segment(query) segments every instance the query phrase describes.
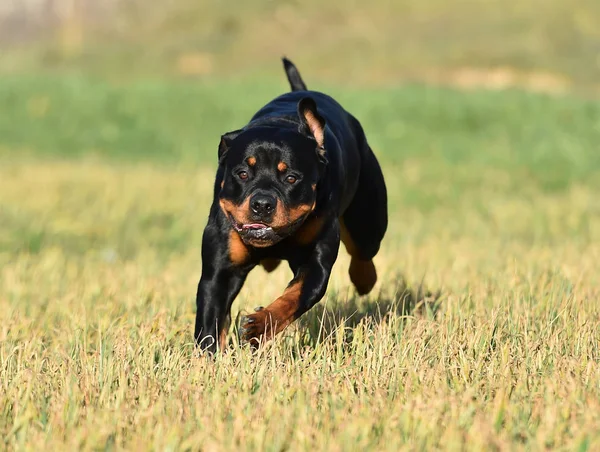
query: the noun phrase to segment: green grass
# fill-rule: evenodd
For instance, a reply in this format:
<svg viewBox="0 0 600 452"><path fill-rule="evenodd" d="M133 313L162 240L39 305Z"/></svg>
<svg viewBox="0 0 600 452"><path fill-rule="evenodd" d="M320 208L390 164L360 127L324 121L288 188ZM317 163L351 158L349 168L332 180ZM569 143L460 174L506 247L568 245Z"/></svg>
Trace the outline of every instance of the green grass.
<svg viewBox="0 0 600 452"><path fill-rule="evenodd" d="M289 89L282 72L276 79L242 79L213 80L202 83L150 81L124 85L73 77L63 78L32 77L2 78L0 85L0 110L8 112L0 118L0 144L12 155L17 150L29 155L77 157L94 155L103 158L169 162L214 163L219 134L245 124L256 110L273 98ZM600 141L600 103L573 97L552 97L517 91L475 91L468 94L416 85L387 89L365 88L337 88L312 84L311 87L331 93L363 122L373 146L386 161L400 164L410 159L431 160L433 167L461 169L468 165L526 171L538 183L563 187L574 181L592 182L600 166L600 158L594 145Z"/></svg>
<svg viewBox="0 0 600 452"><path fill-rule="evenodd" d="M483 450L597 450L600 446L600 214L600 103L573 97L551 97L516 91L463 93L414 85L392 89L326 87L360 118L384 169L390 195L390 228L381 252L375 260L381 279L371 296L356 298L347 277L348 258L343 251L333 271L328 294L319 306L257 355L239 346L232 330L230 351L213 361L196 356L191 345L195 288L200 270L200 240L208 209L219 134L242 125L257 108L286 88L282 78L207 80L203 83L152 81L118 85L85 78L4 78L0 81L0 439L8 450L66 449L107 450ZM235 314L269 302L281 293L291 274L283 267L271 275L255 270L234 306ZM436 302L426 292L441 292Z"/></svg>

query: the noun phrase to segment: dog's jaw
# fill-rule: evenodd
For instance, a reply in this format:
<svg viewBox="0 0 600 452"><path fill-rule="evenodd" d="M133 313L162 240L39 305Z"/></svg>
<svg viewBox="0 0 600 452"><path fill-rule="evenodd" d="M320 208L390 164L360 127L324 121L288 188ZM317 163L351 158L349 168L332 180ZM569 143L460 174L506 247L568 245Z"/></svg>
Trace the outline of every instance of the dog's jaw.
<svg viewBox="0 0 600 452"><path fill-rule="evenodd" d="M260 223L253 223L245 224L239 223L231 214L227 214L232 227L240 236L244 244L257 248L264 248L272 246L278 243L293 234L305 221L308 215L303 216L294 222L284 227L276 228Z"/></svg>

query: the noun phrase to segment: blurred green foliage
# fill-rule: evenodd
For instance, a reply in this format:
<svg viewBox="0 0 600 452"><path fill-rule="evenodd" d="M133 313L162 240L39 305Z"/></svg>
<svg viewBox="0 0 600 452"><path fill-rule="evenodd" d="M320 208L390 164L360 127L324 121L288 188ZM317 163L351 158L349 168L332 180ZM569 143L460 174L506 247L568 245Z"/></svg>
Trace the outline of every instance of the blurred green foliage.
<svg viewBox="0 0 600 452"><path fill-rule="evenodd" d="M78 157L87 156L134 161L187 162L214 165L218 138L223 132L243 126L258 108L288 88L282 70L279 79L213 80L200 83L185 81L150 81L131 84L118 84L78 77L4 77L0 86L0 110L11 113L0 116L0 144L5 155L25 155L55 157ZM556 97L519 91L474 91L466 93L445 89L411 85L394 89L318 86L310 85L332 94L361 120L372 145L380 157L391 164L417 159L447 170L469 166L474 168L493 167L524 174L550 189L577 181L596 184L600 163L600 103L573 97ZM304 76L310 82L309 70Z"/></svg>

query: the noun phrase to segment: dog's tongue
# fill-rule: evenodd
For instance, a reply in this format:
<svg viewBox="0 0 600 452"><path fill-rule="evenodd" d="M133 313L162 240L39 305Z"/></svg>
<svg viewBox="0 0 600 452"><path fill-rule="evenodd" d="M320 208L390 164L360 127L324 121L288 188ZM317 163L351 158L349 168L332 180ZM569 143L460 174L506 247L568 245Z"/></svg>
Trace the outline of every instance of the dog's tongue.
<svg viewBox="0 0 600 452"><path fill-rule="evenodd" d="M247 229L266 229L267 227L266 225L258 223L255 223L251 224L244 224L242 227L242 229L246 230Z"/></svg>

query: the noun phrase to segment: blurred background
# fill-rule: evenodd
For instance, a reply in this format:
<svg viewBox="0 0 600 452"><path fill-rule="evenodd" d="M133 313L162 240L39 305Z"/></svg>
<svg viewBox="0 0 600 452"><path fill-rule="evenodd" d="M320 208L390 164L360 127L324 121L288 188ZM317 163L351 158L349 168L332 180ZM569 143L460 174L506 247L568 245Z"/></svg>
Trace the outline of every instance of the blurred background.
<svg viewBox="0 0 600 452"><path fill-rule="evenodd" d="M203 77L269 73L274 71L279 57L284 54L300 61L312 80L317 78L334 83L393 85L403 81L419 81L464 86L504 87L514 85L555 92L573 87L595 89L600 75L600 3L596 0L425 0L320 1L316 0L256 0L234 4L223 0L157 0L150 5L143 0L0 0L0 30L1 70L9 73L54 72L72 72L122 79L137 77Z"/></svg>

